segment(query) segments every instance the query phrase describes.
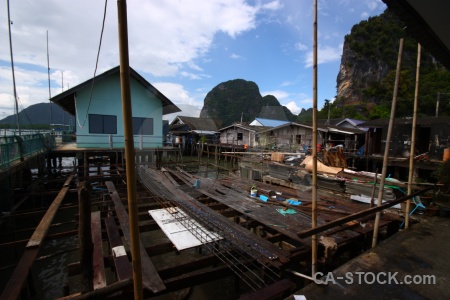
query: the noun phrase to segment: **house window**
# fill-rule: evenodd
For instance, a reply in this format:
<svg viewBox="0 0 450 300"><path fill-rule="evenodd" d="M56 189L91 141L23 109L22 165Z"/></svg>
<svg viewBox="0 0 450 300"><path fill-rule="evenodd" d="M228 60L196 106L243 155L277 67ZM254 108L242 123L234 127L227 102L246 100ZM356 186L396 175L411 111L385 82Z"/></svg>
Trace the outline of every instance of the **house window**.
<svg viewBox="0 0 450 300"><path fill-rule="evenodd" d="M136 135L153 135L153 118L146 118L134 117L132 118L133 128L133 134Z"/></svg>
<svg viewBox="0 0 450 300"><path fill-rule="evenodd" d="M116 134L117 132L117 116L111 115L110 115L89 114L89 133L108 134Z"/></svg>
<svg viewBox="0 0 450 300"><path fill-rule="evenodd" d="M296 144L301 144L301 135L296 135Z"/></svg>
<svg viewBox="0 0 450 300"><path fill-rule="evenodd" d="M238 142L239 140L243 140L243 133L237 133L237 138Z"/></svg>

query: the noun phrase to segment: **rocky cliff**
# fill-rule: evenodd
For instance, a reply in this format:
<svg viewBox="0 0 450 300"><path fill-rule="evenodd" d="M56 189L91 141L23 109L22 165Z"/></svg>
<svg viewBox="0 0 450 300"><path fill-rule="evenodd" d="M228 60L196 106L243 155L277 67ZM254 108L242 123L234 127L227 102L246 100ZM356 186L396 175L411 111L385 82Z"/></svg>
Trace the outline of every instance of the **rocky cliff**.
<svg viewBox="0 0 450 300"><path fill-rule="evenodd" d="M402 34L401 23L392 13L386 11L381 15L362 22L353 27L350 34L345 37L340 68L337 78L337 99L343 105L354 104L358 104L362 102L374 102L373 95L368 95L366 90L381 82L396 66L395 62L397 57L396 53L398 49L399 40Z"/></svg>
<svg viewBox="0 0 450 300"><path fill-rule="evenodd" d="M340 68L337 78L337 95L336 100L333 104L332 117L350 117L374 119L388 117L392 100L399 49L400 39L404 38L399 89L398 92L397 117L412 116L412 102L414 98L418 43L405 32L403 23L390 11L386 10L383 14L369 19L353 26L350 34L345 37ZM421 100L419 104L419 115L425 116L434 114L437 92L450 91L450 73L426 51L426 45L422 45L422 50L420 70L420 83L419 96ZM444 106L441 111L445 114L450 113L450 107Z"/></svg>
<svg viewBox="0 0 450 300"><path fill-rule="evenodd" d="M200 118L213 118L219 120L222 126L227 126L235 122L251 122L256 117L293 121L296 117L285 107L281 106L276 97L269 95L262 97L259 91L259 87L254 82L241 79L236 79L220 83L207 94L204 100L204 105L200 114Z"/></svg>

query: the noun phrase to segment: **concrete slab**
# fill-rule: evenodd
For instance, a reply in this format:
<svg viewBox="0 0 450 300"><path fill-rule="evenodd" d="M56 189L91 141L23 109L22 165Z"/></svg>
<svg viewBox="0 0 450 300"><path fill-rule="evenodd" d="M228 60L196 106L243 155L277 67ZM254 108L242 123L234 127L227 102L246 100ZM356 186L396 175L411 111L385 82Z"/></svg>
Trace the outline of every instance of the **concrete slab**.
<svg viewBox="0 0 450 300"><path fill-rule="evenodd" d="M348 262L331 273L325 273L322 279L329 283L325 286L312 283L294 294L303 295L309 300L314 299L438 299L448 299L448 288L450 284L450 226L450 218L434 217L423 218L420 223L414 224L410 229L402 231L380 243L376 248ZM286 299L295 299L294 295Z"/></svg>

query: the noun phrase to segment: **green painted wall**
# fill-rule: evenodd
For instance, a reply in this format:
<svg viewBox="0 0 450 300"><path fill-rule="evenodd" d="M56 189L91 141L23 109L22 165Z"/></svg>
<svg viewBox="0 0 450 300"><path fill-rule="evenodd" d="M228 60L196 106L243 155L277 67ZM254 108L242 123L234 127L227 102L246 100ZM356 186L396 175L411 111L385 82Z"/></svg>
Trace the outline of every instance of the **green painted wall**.
<svg viewBox="0 0 450 300"><path fill-rule="evenodd" d="M89 101L91 86L78 91L76 97L77 129L77 147L82 148L110 148L110 140L112 140L113 148L124 148L124 134L120 82L120 74L116 73L95 83L91 102L89 106ZM141 144L146 148L161 147L163 139L162 128L162 102L140 84L132 77L130 82L131 86L132 110L133 117L153 118L153 135L138 136L134 135L134 143L136 148L140 148ZM89 114L113 115L117 116L117 134L111 136L107 134L89 134L89 119L87 115L87 110Z"/></svg>

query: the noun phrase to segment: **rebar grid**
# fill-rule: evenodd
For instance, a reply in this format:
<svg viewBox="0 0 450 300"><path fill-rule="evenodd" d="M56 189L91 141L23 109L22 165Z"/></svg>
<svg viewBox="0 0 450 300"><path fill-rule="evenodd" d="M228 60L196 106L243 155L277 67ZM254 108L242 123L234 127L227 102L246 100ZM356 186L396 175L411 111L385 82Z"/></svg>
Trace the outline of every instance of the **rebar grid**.
<svg viewBox="0 0 450 300"><path fill-rule="evenodd" d="M210 217L208 219L209 214L198 205L194 205L185 199L178 199L173 196L169 198L166 191L161 188L161 184L149 175L145 167L141 166L138 170L138 176L142 183L160 204L181 224L209 249L215 256L225 264L254 291L268 285L265 281L270 281L274 282L279 275L269 267L266 267L262 262L266 258L253 249L251 245L244 245L235 232L228 230L224 230L224 224L221 226L220 222L213 222L214 218ZM263 278L254 271L257 270L267 278ZM192 221L194 220L204 227L199 226ZM191 221L187 216L192 218Z"/></svg>

